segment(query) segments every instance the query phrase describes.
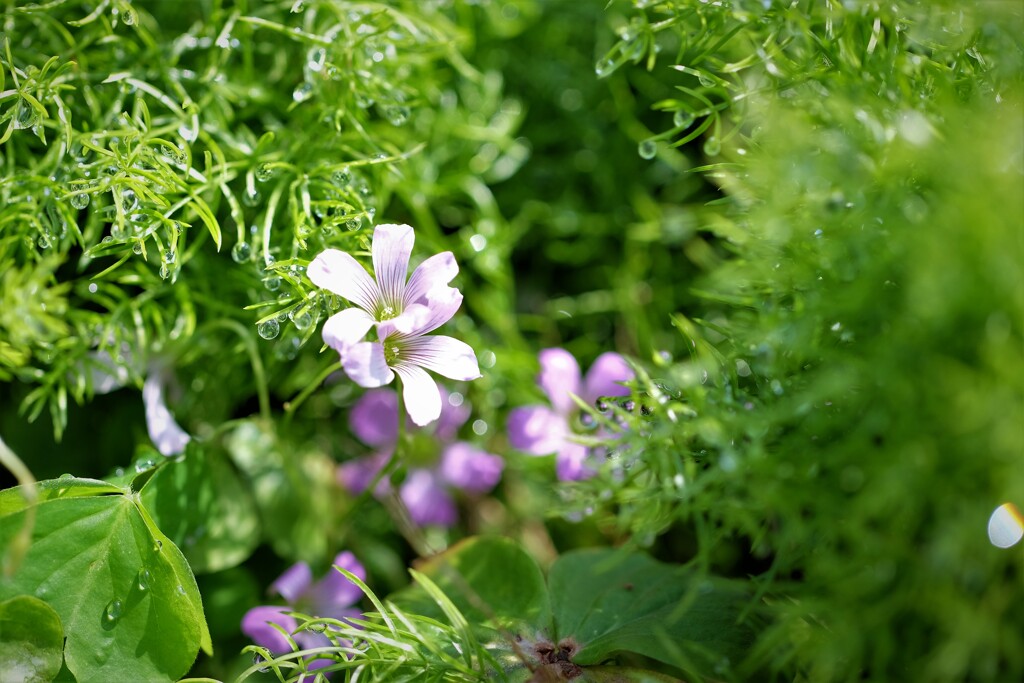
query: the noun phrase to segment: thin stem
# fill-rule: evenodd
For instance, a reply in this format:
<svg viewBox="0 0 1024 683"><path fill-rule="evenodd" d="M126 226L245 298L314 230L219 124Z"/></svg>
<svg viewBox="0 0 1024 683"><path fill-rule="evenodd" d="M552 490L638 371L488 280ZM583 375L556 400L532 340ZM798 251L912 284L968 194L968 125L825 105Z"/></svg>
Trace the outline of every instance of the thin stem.
<svg viewBox="0 0 1024 683"><path fill-rule="evenodd" d="M16 572L30 547L35 521L38 492L34 476L21 460L6 444L0 436L0 461L15 477L21 487L21 493L26 502L25 519L21 528L2 557L2 568L4 577L9 578Z"/></svg>
<svg viewBox="0 0 1024 683"><path fill-rule="evenodd" d="M284 405L285 413L285 422L289 421L297 410L314 391L321 386L326 379L332 374L342 368L342 363L339 361L328 366L309 384L292 400L288 402Z"/></svg>
<svg viewBox="0 0 1024 683"><path fill-rule="evenodd" d="M255 342L248 330L238 322L233 320L218 320L205 324L205 329L212 329L220 327L235 332L239 336L249 356L252 367L261 417L266 420L270 419L271 415L268 389L264 367Z"/></svg>
<svg viewBox="0 0 1024 683"><path fill-rule="evenodd" d="M424 535L419 527L413 522L410 512L398 492L393 487L385 502L399 531L420 557L428 557L437 553L428 544ZM391 459L397 461L397 457L405 443L406 419L401 388L401 381L396 378L396 386L398 414L397 439Z"/></svg>

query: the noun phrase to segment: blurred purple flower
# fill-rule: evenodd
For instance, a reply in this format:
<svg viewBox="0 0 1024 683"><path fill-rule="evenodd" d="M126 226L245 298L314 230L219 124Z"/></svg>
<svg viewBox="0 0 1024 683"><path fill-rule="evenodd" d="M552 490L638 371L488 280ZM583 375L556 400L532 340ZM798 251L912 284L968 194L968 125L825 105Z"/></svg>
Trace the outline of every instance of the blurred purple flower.
<svg viewBox="0 0 1024 683"><path fill-rule="evenodd" d="M361 590L345 576L333 568L322 578L314 584L310 566L303 561L288 568L271 586L270 590L285 599L288 604L284 606L260 606L252 608L243 617L240 630L256 644L276 655L294 651L287 639L273 624L277 624L292 635L298 646L303 649L327 647L333 645L327 635L308 630L296 631L299 622L286 612L302 612L311 616L341 620L360 616L361 611L351 608L363 595ZM366 576L365 569L350 551L336 555L333 564L342 567L365 582ZM308 668L315 669L330 665L334 660L321 658L313 661Z"/></svg>
<svg viewBox="0 0 1024 683"><path fill-rule="evenodd" d="M426 369L456 380L470 380L481 377L475 352L464 342L442 335L424 336L451 319L460 306L463 298L460 292L448 285L459 271L451 251L431 256L417 267L407 281L406 277L414 241L413 229L407 225L378 225L373 234L372 255L375 277L371 276L351 255L336 249L326 249L310 263L307 273L313 283L356 304L330 317L323 327L324 342L339 352L344 370L351 379L363 387L378 387L391 383L396 373L402 378L405 407L415 424L423 426L437 419L441 411L441 396ZM372 326L376 326L378 342L361 341Z"/></svg>
<svg viewBox="0 0 1024 683"><path fill-rule="evenodd" d="M580 367L572 354L561 348L543 349L539 355L541 371L536 381L549 398L550 406L534 405L517 408L510 412L507 425L510 445L533 455L556 454L556 469L558 478L563 481L580 480L592 476L595 472L590 461L592 456L586 447L574 440L570 419L578 409L570 395L576 395L589 404L604 396L627 396L631 391L621 383L634 379L634 373L621 355L612 352L604 353L597 358L582 381Z"/></svg>
<svg viewBox="0 0 1024 683"><path fill-rule="evenodd" d="M470 493L481 494L490 491L500 479L504 465L503 460L468 443L455 440L459 428L470 416L469 406L463 403L456 406L442 388L437 386L443 402L434 431L414 430L411 435L410 460L417 463L429 462L427 466L410 467L398 493L409 512L413 522L420 526L431 525L453 526L457 521L457 508L449 490L457 488ZM349 492L358 493L366 489L380 470L387 462L396 444L398 433L398 400L395 392L385 389L375 389L365 393L349 413L350 427L357 438L379 451L373 455L343 463L338 470L338 480ZM388 494L389 484L382 480L374 492L379 496Z"/></svg>
<svg viewBox="0 0 1024 683"><path fill-rule="evenodd" d="M148 433L158 451L165 456L177 455L183 452L191 437L176 421L167 406L165 398L165 385L169 382L168 372L152 367L143 385L142 394Z"/></svg>

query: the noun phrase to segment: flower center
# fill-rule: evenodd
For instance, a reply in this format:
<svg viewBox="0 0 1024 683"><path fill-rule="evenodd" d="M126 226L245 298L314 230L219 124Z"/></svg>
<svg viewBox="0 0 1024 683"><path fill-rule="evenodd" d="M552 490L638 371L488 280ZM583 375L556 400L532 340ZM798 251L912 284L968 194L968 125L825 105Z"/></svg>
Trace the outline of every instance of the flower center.
<svg viewBox="0 0 1024 683"><path fill-rule="evenodd" d="M397 345L384 343L384 354L385 360L389 366L390 365L397 361L400 354L400 349Z"/></svg>
<svg viewBox="0 0 1024 683"><path fill-rule="evenodd" d="M397 317L397 313L394 307L390 305L386 305L381 308L379 315L379 321L384 321L392 319Z"/></svg>

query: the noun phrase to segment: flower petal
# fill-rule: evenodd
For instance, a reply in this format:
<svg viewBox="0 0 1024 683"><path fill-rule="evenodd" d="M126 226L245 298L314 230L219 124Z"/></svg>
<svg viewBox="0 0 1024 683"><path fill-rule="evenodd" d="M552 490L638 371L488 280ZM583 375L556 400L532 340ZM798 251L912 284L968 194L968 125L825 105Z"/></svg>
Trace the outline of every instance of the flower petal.
<svg viewBox="0 0 1024 683"><path fill-rule="evenodd" d="M361 308L351 307L335 314L326 321L322 330L323 339L326 344L344 356L351 346L361 341L372 326L374 322L373 318Z"/></svg>
<svg viewBox="0 0 1024 683"><path fill-rule="evenodd" d="M403 387L403 399L405 408L413 422L417 425L422 427L438 419L441 411L441 398L437 385L423 369L414 365L403 363L396 366L395 370L402 379Z"/></svg>
<svg viewBox="0 0 1024 683"><path fill-rule="evenodd" d="M389 389L374 389L367 392L354 404L349 413L349 424L352 431L364 444L376 448L394 445L397 439L398 427L398 398L396 393Z"/></svg>
<svg viewBox="0 0 1024 683"><path fill-rule="evenodd" d="M335 618L339 611L354 604L361 598L363 594L360 588L332 566L328 572L313 588L310 595L314 610L317 616ZM366 581L366 570L350 551L344 551L335 557L333 564L341 567L355 575L362 581Z"/></svg>
<svg viewBox="0 0 1024 683"><path fill-rule="evenodd" d="M374 455L360 458L342 463L338 468L336 474L336 479L341 486L351 493L358 494L367 488L380 470L387 462L389 454L385 453L379 453ZM379 484L376 493L381 496L387 492L387 482L385 478Z"/></svg>
<svg viewBox="0 0 1024 683"><path fill-rule="evenodd" d="M325 633L318 633L308 630L303 630L294 634L294 638L300 649L305 650L330 647L334 645ZM306 663L306 671L311 672L336 664L337 660L325 657L321 655L311 660L309 657L303 658Z"/></svg>
<svg viewBox="0 0 1024 683"><path fill-rule="evenodd" d="M454 502L434 473L423 469L416 469L410 471L400 490L400 497L407 508L414 523L420 526L432 525L453 526L457 521L457 512Z"/></svg>
<svg viewBox="0 0 1024 683"><path fill-rule="evenodd" d="M292 648L285 636L277 629L270 625L272 623L280 625L285 631L292 633L297 627L297 621L292 617L283 613L290 608L275 606L259 606L249 610L243 617L241 624L241 631L259 645L274 654L282 654L291 652Z"/></svg>
<svg viewBox="0 0 1024 683"><path fill-rule="evenodd" d="M307 268L307 275L315 285L343 297L372 314L381 298L381 293L377 284L365 269L349 254L336 249L327 249L314 258Z"/></svg>
<svg viewBox="0 0 1024 683"><path fill-rule="evenodd" d="M585 380L584 400L590 403L603 396L628 396L632 391L620 383L635 379L635 374L623 357L615 352L606 352L598 357L591 366L587 373Z"/></svg>
<svg viewBox="0 0 1024 683"><path fill-rule="evenodd" d="M147 428L150 437L159 452L166 457L182 453L191 439L190 435L180 427L169 410L164 399L164 377L160 371L150 373L144 383L142 392Z"/></svg>
<svg viewBox="0 0 1024 683"><path fill-rule="evenodd" d="M587 479L597 473L587 448L580 444L566 440L556 456L556 470L557 478L561 481L577 481Z"/></svg>
<svg viewBox="0 0 1024 683"><path fill-rule="evenodd" d="M402 364L410 364L422 367L454 380L472 380L481 377L478 363L475 353L471 347L463 342L453 338L441 335L414 337L402 341L400 359Z"/></svg>
<svg viewBox="0 0 1024 683"><path fill-rule="evenodd" d="M394 374L385 361L383 345L367 341L350 346L343 359L343 368L348 376L355 382L361 386L369 388L379 387L389 383L394 379Z"/></svg>
<svg viewBox="0 0 1024 683"><path fill-rule="evenodd" d="M500 479L505 464L501 457L488 453L465 442L455 442L444 448L439 468L440 474L449 485L474 493L485 493L493 489Z"/></svg>
<svg viewBox="0 0 1024 683"><path fill-rule="evenodd" d="M384 224L376 227L373 235L372 254L375 276L384 301L389 305L401 307L403 303L410 256L412 251L414 240L413 229L407 225Z"/></svg>
<svg viewBox="0 0 1024 683"><path fill-rule="evenodd" d="M456 289L448 288L441 290L434 290L419 302L406 307L401 314L392 320L380 324L378 331L382 338L389 336L395 332L407 336L417 336L429 333L450 320L461 306L463 295Z"/></svg>
<svg viewBox="0 0 1024 683"><path fill-rule="evenodd" d="M539 354L541 370L537 380L540 387L544 390L556 411L564 416L574 412L575 404L570 395L580 393L580 368L574 356L566 350L559 348L543 349Z"/></svg>
<svg viewBox="0 0 1024 683"><path fill-rule="evenodd" d="M270 589L283 597L290 603L294 604L310 587L312 583L312 573L308 563L300 562L293 565L282 574L275 582L271 584Z"/></svg>
<svg viewBox="0 0 1024 683"><path fill-rule="evenodd" d="M514 409L509 415L507 427L509 442L513 447L534 455L545 455L559 451L564 443L568 428L566 418L545 406L527 406Z"/></svg>
<svg viewBox="0 0 1024 683"><path fill-rule="evenodd" d="M448 251L432 256L421 263L410 276L405 292L404 304L407 306L418 302L430 292L436 289L444 289L458 273L459 269L452 252Z"/></svg>

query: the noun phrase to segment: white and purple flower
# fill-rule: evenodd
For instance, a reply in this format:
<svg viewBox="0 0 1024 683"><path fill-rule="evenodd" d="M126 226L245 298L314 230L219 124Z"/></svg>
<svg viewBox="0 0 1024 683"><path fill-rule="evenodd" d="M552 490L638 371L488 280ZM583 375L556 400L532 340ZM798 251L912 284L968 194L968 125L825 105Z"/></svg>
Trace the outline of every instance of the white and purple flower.
<svg viewBox="0 0 1024 683"><path fill-rule="evenodd" d="M591 404L601 397L627 396L632 392L622 384L634 379L634 373L621 355L611 352L604 353L597 358L582 381L580 367L572 354L561 348L543 349L539 355L541 371L537 379L539 385L549 398L551 406L537 405L519 407L510 412L508 423L509 442L513 447L533 455L556 454L556 468L558 479L565 481L580 480L592 476L595 472L588 449L574 439L570 420L577 411L573 395Z"/></svg>
<svg viewBox="0 0 1024 683"><path fill-rule="evenodd" d="M271 585L270 590L285 599L288 604L284 606L258 606L247 611L241 622L241 631L255 643L276 655L292 652L293 648L281 631L274 624L290 634L301 649L309 649L331 646L331 641L324 633L307 630L297 631L299 622L287 612L300 612L311 616L340 620L360 616L361 612L351 607L363 596L361 589L333 568L322 578L314 584L310 566L303 561L293 565ZM365 569L352 553L346 551L337 555L333 563L365 581L366 575ZM309 668L314 669L329 665L333 660L321 658L311 662Z"/></svg>
<svg viewBox="0 0 1024 683"><path fill-rule="evenodd" d="M443 399L438 421L433 430L412 430L409 436L409 446L403 453L410 465L407 475L398 492L414 523L420 526L434 525L451 526L458 521L457 507L450 491L456 489L473 494L487 493L499 482L504 465L502 458L484 451L468 443L456 440L457 431L468 419L470 411L466 404L455 405L444 390L438 387ZM373 455L343 463L338 470L338 481L351 492L358 493L366 489L380 470L387 462L398 438L398 402L396 393L386 388L368 391L360 398L349 413L350 427L357 438L379 451ZM374 491L378 495L386 495L391 485L383 479Z"/></svg>
<svg viewBox="0 0 1024 683"><path fill-rule="evenodd" d="M404 385L403 396L407 411L415 424L422 426L437 420L441 412L441 396L426 369L456 380L472 380L481 376L475 352L464 342L443 335L425 336L452 318L462 303L462 293L448 285L459 271L452 252L444 252L425 259L406 280L414 239L413 229L407 225L378 225L374 232L372 245L373 277L349 254L336 249L327 249L310 262L307 273L313 283L346 299L356 305L331 316L323 327L324 342L338 351L346 374L360 386L371 388L387 385L397 373ZM379 339L375 342L361 341L374 325Z"/></svg>

